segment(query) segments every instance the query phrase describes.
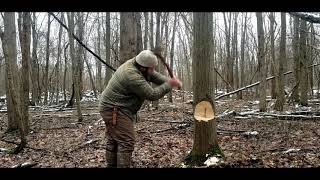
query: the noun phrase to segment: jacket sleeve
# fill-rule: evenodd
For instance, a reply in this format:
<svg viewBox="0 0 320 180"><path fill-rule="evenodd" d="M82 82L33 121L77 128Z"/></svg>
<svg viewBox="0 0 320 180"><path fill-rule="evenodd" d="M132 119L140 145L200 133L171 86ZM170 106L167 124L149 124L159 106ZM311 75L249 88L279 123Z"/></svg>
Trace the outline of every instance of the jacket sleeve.
<svg viewBox="0 0 320 180"><path fill-rule="evenodd" d="M150 81L158 85L160 85L168 81L169 79L169 78L155 71L154 72L150 77Z"/></svg>
<svg viewBox="0 0 320 180"><path fill-rule="evenodd" d="M161 98L166 94L172 89L171 85L167 82L166 81L160 85L154 88L148 83L142 75L136 72L132 71L128 72L127 71L128 86L130 91L131 91L139 97L139 98L148 100L153 101L157 100Z"/></svg>

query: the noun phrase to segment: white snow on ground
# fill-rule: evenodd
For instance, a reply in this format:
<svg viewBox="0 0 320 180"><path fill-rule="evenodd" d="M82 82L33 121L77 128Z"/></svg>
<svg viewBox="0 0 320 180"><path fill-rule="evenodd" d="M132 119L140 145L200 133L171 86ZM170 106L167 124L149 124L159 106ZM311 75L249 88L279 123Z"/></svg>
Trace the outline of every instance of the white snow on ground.
<svg viewBox="0 0 320 180"><path fill-rule="evenodd" d="M220 160L220 159L214 156L209 158L203 163L207 166L217 165L217 164Z"/></svg>
<svg viewBox="0 0 320 180"><path fill-rule="evenodd" d="M301 150L299 149L291 148L283 152L285 154L292 152L297 152Z"/></svg>
<svg viewBox="0 0 320 180"><path fill-rule="evenodd" d="M254 136L260 134L256 131L246 131L248 132L244 132L244 134L249 135L253 135Z"/></svg>

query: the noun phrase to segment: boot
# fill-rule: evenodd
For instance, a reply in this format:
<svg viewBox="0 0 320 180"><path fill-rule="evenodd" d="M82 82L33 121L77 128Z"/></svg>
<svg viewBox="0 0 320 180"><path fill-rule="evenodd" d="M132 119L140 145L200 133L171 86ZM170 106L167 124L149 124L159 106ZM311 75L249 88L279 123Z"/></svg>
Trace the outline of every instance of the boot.
<svg viewBox="0 0 320 180"><path fill-rule="evenodd" d="M109 168L116 168L117 166L117 154L116 152L108 151L107 149L106 154L106 167Z"/></svg>
<svg viewBox="0 0 320 180"><path fill-rule="evenodd" d="M128 153L117 153L117 168L129 168L131 167L132 153L132 152Z"/></svg>

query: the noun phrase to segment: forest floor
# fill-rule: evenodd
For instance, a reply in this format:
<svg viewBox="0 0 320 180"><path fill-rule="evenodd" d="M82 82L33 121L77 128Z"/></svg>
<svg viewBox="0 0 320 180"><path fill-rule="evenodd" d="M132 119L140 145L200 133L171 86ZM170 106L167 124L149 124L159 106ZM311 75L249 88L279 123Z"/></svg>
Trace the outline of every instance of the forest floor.
<svg viewBox="0 0 320 180"><path fill-rule="evenodd" d="M258 109L258 102L250 99L240 100L233 98L226 98L216 102L216 110L218 115L229 114L217 119L218 142L225 156L224 163L214 167L320 167L320 118L303 119L295 118L286 118L254 115L250 116L239 116L239 112L251 112ZM105 126L97 110L98 101L83 101L82 104L83 122L79 123L77 119L75 110L66 108L62 110L53 106L47 108L41 107L30 108L29 114L31 131L27 137L28 143L26 148L16 155L7 153L7 149L14 148L19 141L19 133L5 133L7 126L7 114L0 111L0 136L4 136L0 140L0 167L16 167L30 163L37 167L65 167L69 168L78 167L105 167ZM174 103L170 103L165 99L161 100L158 109L144 108L139 113L140 119L135 125L137 141L133 155L133 167L140 168L180 167L187 154L191 151L193 142L193 131L192 126L193 122L191 98L192 94L174 91ZM308 111L319 112L319 102L315 100L309 103ZM291 112L300 111L302 107L285 104L285 112ZM269 100L268 105L268 111L270 112L275 100ZM227 114L232 110L236 112Z"/></svg>

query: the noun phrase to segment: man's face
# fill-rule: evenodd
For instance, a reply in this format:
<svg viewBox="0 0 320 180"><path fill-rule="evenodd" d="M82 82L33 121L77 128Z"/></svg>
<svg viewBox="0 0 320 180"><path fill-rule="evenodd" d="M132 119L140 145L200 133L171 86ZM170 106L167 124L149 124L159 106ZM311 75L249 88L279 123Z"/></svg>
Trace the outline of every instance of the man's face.
<svg viewBox="0 0 320 180"><path fill-rule="evenodd" d="M147 71L148 75L154 74L153 73L155 69L154 65L153 67L148 67Z"/></svg>

